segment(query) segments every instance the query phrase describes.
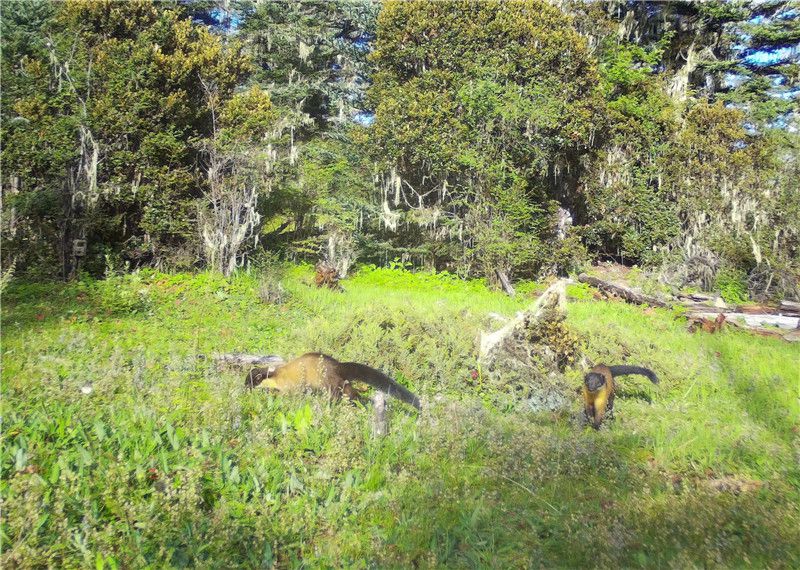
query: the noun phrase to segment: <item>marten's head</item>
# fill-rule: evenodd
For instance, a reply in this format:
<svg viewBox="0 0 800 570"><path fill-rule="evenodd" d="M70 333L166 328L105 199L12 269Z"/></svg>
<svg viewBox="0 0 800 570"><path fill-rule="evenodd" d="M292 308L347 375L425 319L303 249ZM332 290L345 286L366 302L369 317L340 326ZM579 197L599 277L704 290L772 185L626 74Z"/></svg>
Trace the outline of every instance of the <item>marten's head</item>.
<svg viewBox="0 0 800 570"><path fill-rule="evenodd" d="M251 389L262 383L265 379L269 378L274 371L274 368L268 368L254 368L247 374L245 382L245 387Z"/></svg>
<svg viewBox="0 0 800 570"><path fill-rule="evenodd" d="M594 372L590 372L585 375L585 379L584 379L586 388L591 392L595 392L604 386L606 381L605 376L602 374Z"/></svg>

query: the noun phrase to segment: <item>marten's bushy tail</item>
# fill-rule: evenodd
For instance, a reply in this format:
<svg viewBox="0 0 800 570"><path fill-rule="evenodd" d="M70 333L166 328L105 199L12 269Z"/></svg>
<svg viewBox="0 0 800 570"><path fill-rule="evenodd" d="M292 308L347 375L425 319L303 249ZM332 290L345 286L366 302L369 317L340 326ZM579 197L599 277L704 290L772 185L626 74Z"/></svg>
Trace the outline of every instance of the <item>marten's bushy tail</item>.
<svg viewBox="0 0 800 570"><path fill-rule="evenodd" d="M419 398L403 386L381 372L375 369L363 364L352 362L341 363L340 373L345 380L360 380L396 398L421 410L421 404Z"/></svg>
<svg viewBox="0 0 800 570"><path fill-rule="evenodd" d="M614 366L610 366L609 369L611 373L614 377L621 375L637 374L645 376L655 384L659 382L658 378L654 372L644 367L623 365L618 365Z"/></svg>

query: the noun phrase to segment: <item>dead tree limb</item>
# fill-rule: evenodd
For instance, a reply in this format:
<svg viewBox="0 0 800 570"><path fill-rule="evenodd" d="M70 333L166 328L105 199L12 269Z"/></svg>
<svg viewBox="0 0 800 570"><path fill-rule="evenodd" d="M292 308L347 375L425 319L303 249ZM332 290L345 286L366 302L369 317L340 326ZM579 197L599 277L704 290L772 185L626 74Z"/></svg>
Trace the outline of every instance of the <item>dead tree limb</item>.
<svg viewBox="0 0 800 570"><path fill-rule="evenodd" d="M508 295L514 297L516 292L510 280L505 272L501 270L497 269L495 272L499 282L504 292Z"/></svg>
<svg viewBox="0 0 800 570"><path fill-rule="evenodd" d="M780 302L779 311L783 314L789 316L800 316L800 303L796 302L786 301L785 300Z"/></svg>
<svg viewBox="0 0 800 570"><path fill-rule="evenodd" d="M767 314L727 313L726 313L725 315L727 322L743 328L751 328L755 329L759 328L772 326L785 330L794 330L800 328L800 318L796 317L790 317ZM707 319L714 319L718 313L714 312L690 312L690 316Z"/></svg>
<svg viewBox="0 0 800 570"><path fill-rule="evenodd" d="M729 308L721 308L710 305L698 303L691 303L685 302L680 304L685 308L688 313L699 312L707 312L722 313L726 314L739 312L735 307Z"/></svg>
<svg viewBox="0 0 800 570"><path fill-rule="evenodd" d="M694 302L701 303L711 301L713 301L717 298L713 295L700 293L682 294L680 293L675 296L680 300L683 301L689 300Z"/></svg>
<svg viewBox="0 0 800 570"><path fill-rule="evenodd" d="M602 291L619 297L631 303L642 305L646 304L654 307L669 308L670 305L652 297L640 294L628 288L604 281L594 277L582 273L578 278L579 281L593 286Z"/></svg>
<svg viewBox="0 0 800 570"><path fill-rule="evenodd" d="M216 362L228 365L239 366L243 367L250 366L277 365L285 362L282 357L274 355L257 355L238 353L229 353L225 354L216 354L211 358Z"/></svg>

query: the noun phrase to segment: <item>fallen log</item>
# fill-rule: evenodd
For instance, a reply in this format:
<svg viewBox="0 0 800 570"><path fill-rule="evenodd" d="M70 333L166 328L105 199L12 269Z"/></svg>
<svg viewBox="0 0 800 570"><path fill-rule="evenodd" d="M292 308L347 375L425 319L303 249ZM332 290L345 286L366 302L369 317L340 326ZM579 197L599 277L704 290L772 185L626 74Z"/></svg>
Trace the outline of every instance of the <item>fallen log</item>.
<svg viewBox="0 0 800 570"><path fill-rule="evenodd" d="M682 302L681 305L686 308L687 312L706 312L725 313L725 314L738 312L736 307L721 308L706 304L689 302Z"/></svg>
<svg viewBox="0 0 800 570"><path fill-rule="evenodd" d="M696 302L701 303L710 301L714 301L716 297L712 295L707 294L695 293L689 294L678 294L677 298L681 300L685 300L687 299Z"/></svg>
<svg viewBox="0 0 800 570"><path fill-rule="evenodd" d="M780 338L788 342L800 342L800 328L793 329L781 328L775 326L768 328L760 326L747 323L745 319L739 319L731 318L735 314L718 312L717 313L701 312L687 313L687 317L689 322L688 331L695 332L700 329L706 332L715 332L721 328L723 323L749 333L769 337ZM760 315L763 317L770 317L774 315ZM716 324L718 319L721 321L717 327ZM712 320L710 319L716 315L716 319ZM737 316L743 316L741 313ZM719 318L723 317L724 321Z"/></svg>
<svg viewBox="0 0 800 570"><path fill-rule="evenodd" d="M736 313L724 313L728 323L745 327L746 328L762 328L766 326L774 326L786 330L792 330L800 328L800 318L766 314L758 314L756 315L738 312ZM706 319L715 319L720 312L694 312L688 314L688 316Z"/></svg>
<svg viewBox="0 0 800 570"><path fill-rule="evenodd" d="M228 365L241 366L241 367L250 366L277 365L285 362L282 357L274 355L257 355L238 353L229 353L225 354L216 354L211 358L216 362Z"/></svg>
<svg viewBox="0 0 800 570"><path fill-rule="evenodd" d="M706 304L693 302L683 300L681 305L685 307L689 313L711 312L718 313L723 313L727 315L740 313L758 316L759 315L766 315L790 317L800 317L800 311L795 311L790 305L785 307L782 305L778 308L762 305L746 305L736 306L718 307ZM684 299L688 297L678 297Z"/></svg>
<svg viewBox="0 0 800 570"><path fill-rule="evenodd" d="M670 305L655 298L638 293L628 288L608 282L602 280L582 273L578 278L579 281L593 286L602 291L619 297L631 303L642 305L646 304L656 307L669 308Z"/></svg>
<svg viewBox="0 0 800 570"><path fill-rule="evenodd" d="M791 333L786 334L786 332L779 329L769 329L758 327L749 327L740 323L738 324L734 323L730 323L735 327L743 331L761 336L777 338L792 342Z"/></svg>
<svg viewBox="0 0 800 570"><path fill-rule="evenodd" d="M796 302L788 301L783 300L780 304L778 310L783 314L789 316L800 316L800 303Z"/></svg>
<svg viewBox="0 0 800 570"><path fill-rule="evenodd" d="M772 307L761 305L743 305L736 308L736 310L730 312L738 312L757 315L766 314L777 314L777 311Z"/></svg>
<svg viewBox="0 0 800 570"><path fill-rule="evenodd" d="M800 342L800 330L796 330L783 335L783 339L789 342Z"/></svg>

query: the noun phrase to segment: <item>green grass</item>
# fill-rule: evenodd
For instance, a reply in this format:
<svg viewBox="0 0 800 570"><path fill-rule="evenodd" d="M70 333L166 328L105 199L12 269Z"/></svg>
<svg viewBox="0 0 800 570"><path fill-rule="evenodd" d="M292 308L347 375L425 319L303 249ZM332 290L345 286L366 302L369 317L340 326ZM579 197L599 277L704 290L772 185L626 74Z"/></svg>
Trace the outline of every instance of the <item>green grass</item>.
<svg viewBox="0 0 800 570"><path fill-rule="evenodd" d="M296 267L268 276L241 274L228 281L212 274L176 275L148 273L78 284L12 284L3 297L2 564L9 567L394 567L800 567L800 358L796 344L734 332L690 335L671 312L592 300L583 287L571 288L568 323L582 334L587 356L596 362L646 364L663 379L657 388L641 377L623 377L615 417L597 432L580 425L578 399L571 414L536 414L497 406L489 388L472 379L478 332L499 326L487 316L491 311L509 316L532 301L532 283L515 300L452 277L367 268L344 283L345 293L313 289L308 268ZM217 369L209 355L234 351L295 356L314 349L383 368L423 396L431 408L421 417L405 405L391 404L391 433L380 441L370 438L370 411L317 396L276 397L243 390L243 372ZM286 303L271 306L258 300L260 284L277 278L286 287ZM714 490L709 483L726 478L761 486L738 493ZM572 369L567 375L577 387L581 372Z"/></svg>

